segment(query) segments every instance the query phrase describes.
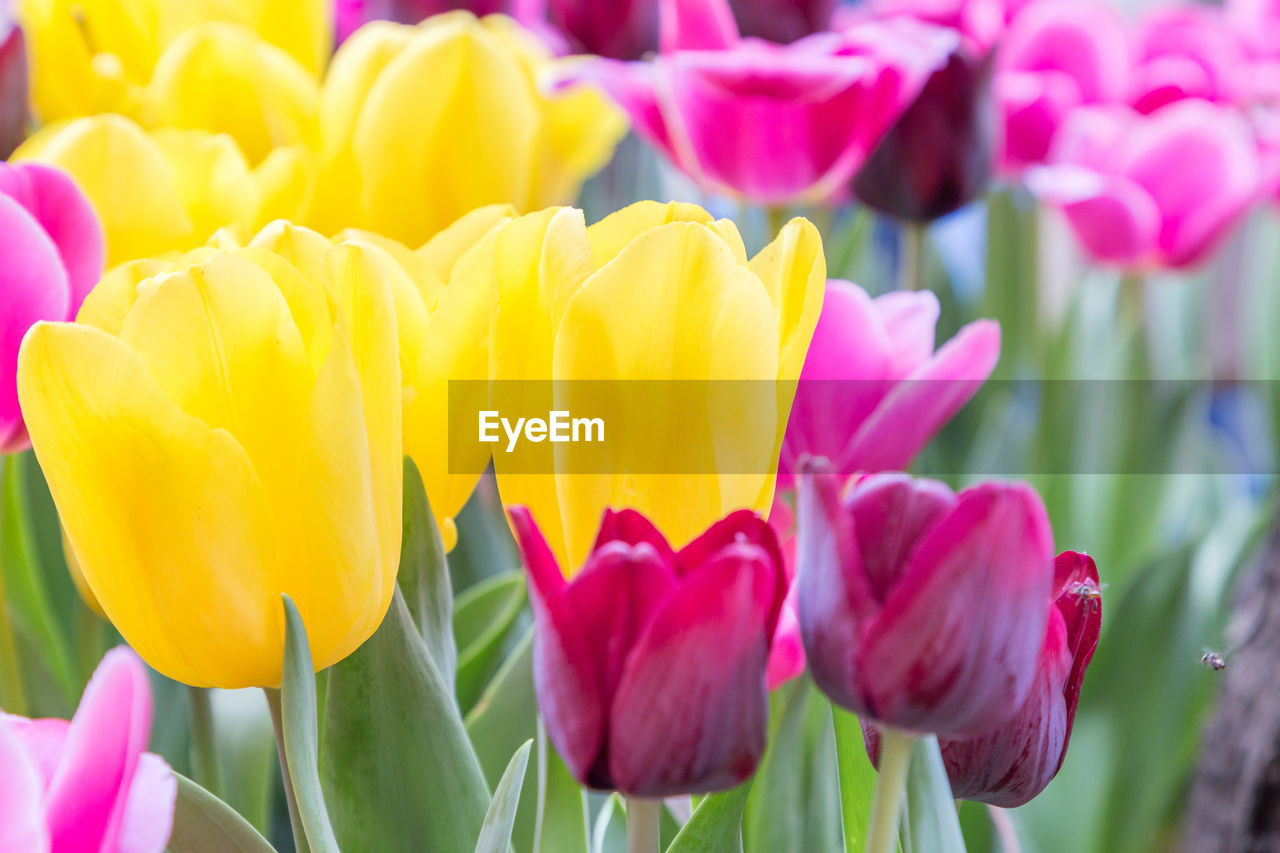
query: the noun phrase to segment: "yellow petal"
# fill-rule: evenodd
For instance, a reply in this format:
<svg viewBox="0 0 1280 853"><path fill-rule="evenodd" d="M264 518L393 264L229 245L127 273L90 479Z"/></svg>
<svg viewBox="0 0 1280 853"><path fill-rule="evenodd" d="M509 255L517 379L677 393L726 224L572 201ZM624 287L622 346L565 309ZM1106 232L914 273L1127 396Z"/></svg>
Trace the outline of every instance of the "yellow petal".
<svg viewBox="0 0 1280 853"><path fill-rule="evenodd" d="M564 91L544 96L539 144L540 158L533 188L526 207L533 209L547 205L571 203L578 195L584 180L599 171L612 159L616 146L627 133L628 123L624 113L601 93L590 86L573 86Z"/></svg>
<svg viewBox="0 0 1280 853"><path fill-rule="evenodd" d="M815 226L805 218L795 218L790 221L770 244L751 260L750 267L760 278L766 289L778 315L778 330L781 347L780 376L790 379L798 379L821 310L826 279L826 267L821 237Z"/></svg>
<svg viewBox="0 0 1280 853"><path fill-rule="evenodd" d="M693 222L709 224L714 220L705 210L694 204L674 202L664 204L659 202L646 200L634 203L611 214L588 228L588 233L596 267L602 266L610 261L626 246L642 233L662 225L674 222Z"/></svg>
<svg viewBox="0 0 1280 853"><path fill-rule="evenodd" d="M207 234L196 237L193 224L184 205L180 182L162 147L133 122L120 116L106 115L75 120L59 128L56 132L36 141L32 148L20 147L12 159L35 159L61 168L74 178L103 220L108 252L108 266L185 248L203 241Z"/></svg>
<svg viewBox="0 0 1280 853"><path fill-rule="evenodd" d="M259 229L269 223L278 219L297 220L303 217L310 208L318 176L314 154L298 146L275 149L254 171L253 176L261 202L254 226Z"/></svg>
<svg viewBox="0 0 1280 853"><path fill-rule="evenodd" d="M331 247L330 241L320 234L310 229L282 221L276 221L269 224L250 240L249 245L277 254L293 265L308 282L318 283L327 281L327 272L324 265L324 257Z"/></svg>
<svg viewBox="0 0 1280 853"><path fill-rule="evenodd" d="M95 327L114 336L119 334L128 313L137 299L137 287L140 282L152 277L173 270L176 264L167 260L146 259L120 265L107 272L87 296L77 315L77 322Z"/></svg>
<svg viewBox="0 0 1280 853"><path fill-rule="evenodd" d="M257 185L244 157L230 137L223 135L213 135L202 131L168 129L154 132L152 138L168 160L177 182L179 196L183 199L192 225L193 244L203 243L219 228L230 225L242 232L248 232L255 223L261 203Z"/></svg>
<svg viewBox="0 0 1280 853"><path fill-rule="evenodd" d="M518 215L510 204L496 204L478 208L463 215L447 227L432 237L416 252L433 271L441 283L449 281L454 267L460 257L494 229Z"/></svg>
<svg viewBox="0 0 1280 853"><path fill-rule="evenodd" d="M252 164L261 162L276 147L299 145L313 147L318 144L319 89L315 79L285 51L264 41L248 27L226 23L206 23L186 31L164 50L146 90L143 113L148 126L202 129L231 135Z"/></svg>
<svg viewBox="0 0 1280 853"><path fill-rule="evenodd" d="M162 35L166 43L190 28L209 21L224 21L247 26L266 41L281 48L313 75L322 71L333 48L333 39L330 3L325 0L291 0L285 3L278 0L182 0L182 2L166 2L161 5Z"/></svg>
<svg viewBox="0 0 1280 853"><path fill-rule="evenodd" d="M92 327L66 324L38 324L24 342L18 365L19 393L32 442L87 584L114 625L146 661L166 676L198 686L240 687L276 685L280 675L283 638L270 516L263 491L244 452L226 431L210 429L165 398L139 357L115 339Z"/></svg>

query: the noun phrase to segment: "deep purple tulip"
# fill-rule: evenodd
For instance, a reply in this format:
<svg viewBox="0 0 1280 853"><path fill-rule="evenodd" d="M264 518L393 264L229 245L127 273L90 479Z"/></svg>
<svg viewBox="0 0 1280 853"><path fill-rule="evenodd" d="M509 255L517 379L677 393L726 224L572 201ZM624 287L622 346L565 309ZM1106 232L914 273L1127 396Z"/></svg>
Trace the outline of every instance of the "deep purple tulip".
<svg viewBox="0 0 1280 853"><path fill-rule="evenodd" d="M855 483L842 500L839 478L827 471L822 460L813 460L802 474L799 491L798 605L800 625L808 663L817 684L833 701L873 722L904 730L956 736L979 734L1009 720L1029 695L1036 678L1053 584L1052 534L1043 504L1034 490L1022 483L986 482L956 494L941 483L897 473L873 475Z"/></svg>
<svg viewBox="0 0 1280 853"><path fill-rule="evenodd" d="M24 37L23 32L7 10L7 0L0 0L0 160L7 158L25 138L30 118L30 103L28 69Z"/></svg>
<svg viewBox="0 0 1280 853"><path fill-rule="evenodd" d="M546 19L550 26L564 36L571 51L622 60L636 60L657 48L658 19L658 4L652 0L540 0L545 6Z"/></svg>
<svg viewBox="0 0 1280 853"><path fill-rule="evenodd" d="M811 34L829 29L837 0L729 0L742 36L760 38L779 43L789 43Z"/></svg>
<svg viewBox="0 0 1280 853"><path fill-rule="evenodd" d="M534 674L538 703L553 744L581 784L649 798L728 789L751 776L765 748L767 725L766 662L786 587L784 563L773 530L759 516L744 510L730 514L677 553L647 519L633 510L606 511L596 543L585 564L568 581L527 509L509 511L528 571L535 623Z"/></svg>

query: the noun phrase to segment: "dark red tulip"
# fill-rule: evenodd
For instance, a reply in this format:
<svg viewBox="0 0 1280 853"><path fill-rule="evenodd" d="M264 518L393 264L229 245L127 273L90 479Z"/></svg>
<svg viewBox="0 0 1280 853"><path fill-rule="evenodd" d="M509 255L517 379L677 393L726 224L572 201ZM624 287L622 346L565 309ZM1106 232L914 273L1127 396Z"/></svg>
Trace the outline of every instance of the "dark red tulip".
<svg viewBox="0 0 1280 853"><path fill-rule="evenodd" d="M829 29L837 0L729 0L742 36L761 38L780 43L789 43L808 35Z"/></svg>
<svg viewBox="0 0 1280 853"><path fill-rule="evenodd" d="M591 54L619 60L634 60L657 48L658 20L658 3L653 0L542 0L546 5L546 21L566 38L571 52Z"/></svg>
<svg viewBox="0 0 1280 853"><path fill-rule="evenodd" d="M25 138L30 116L27 59L23 32L16 22L7 19L2 0L0 0L0 160L7 158Z"/></svg>
<svg viewBox="0 0 1280 853"><path fill-rule="evenodd" d="M907 221L929 222L955 211L983 193L993 172L997 137L997 112L991 89L993 54L976 52L970 45L962 45L952 53L946 65L933 73L921 93L880 142L854 179L853 188L858 199L875 209Z"/></svg>
<svg viewBox="0 0 1280 853"><path fill-rule="evenodd" d="M633 510L606 511L595 545L585 564L567 581L527 508L515 508L509 513L527 568L535 621L534 674L538 701L550 738L576 778L585 785L649 798L728 789L752 775L765 747L767 725L766 662L787 585L777 538L765 520L745 509L727 516L677 553L649 521Z"/></svg>
<svg viewBox="0 0 1280 853"><path fill-rule="evenodd" d="M976 737L942 740L939 745L955 797L1010 808L1022 805L1041 793L1060 769L1066 753L1084 674L1096 648L1101 624L1101 602L1096 564L1089 556L1068 550L1057 557L1055 568L1055 605L1051 611L1037 676L1030 695L1013 720ZM872 726L863 726L867 748L874 764L877 759L879 735Z"/></svg>
<svg viewBox="0 0 1280 853"><path fill-rule="evenodd" d="M798 605L800 626L809 667L819 687L836 703L873 721L903 730L954 735L977 734L1007 721L1026 700L1035 679L1047 621L1053 576L1052 534L1043 504L1033 489L1022 483L986 482L954 494L945 484L897 473L877 474L854 482L845 497L825 460L802 464L799 493Z"/></svg>

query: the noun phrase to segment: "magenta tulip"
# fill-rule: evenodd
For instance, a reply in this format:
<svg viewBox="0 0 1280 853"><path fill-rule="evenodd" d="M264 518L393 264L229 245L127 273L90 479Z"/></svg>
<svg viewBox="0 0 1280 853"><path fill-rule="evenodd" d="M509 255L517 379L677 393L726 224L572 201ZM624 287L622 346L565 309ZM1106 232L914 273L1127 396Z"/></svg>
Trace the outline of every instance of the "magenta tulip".
<svg viewBox="0 0 1280 853"><path fill-rule="evenodd" d="M930 292L894 292L872 299L858 285L834 279L827 284L823 308L805 360L781 451L779 485L788 487L802 455L825 456L838 474L846 477L860 471L870 472L905 469L930 439L975 395L995 367L1000 351L1000 327L994 320L973 321L935 352L935 328L939 313L938 299Z"/></svg>
<svg viewBox="0 0 1280 853"><path fill-rule="evenodd" d="M545 5L545 18L550 27L563 35L571 51L621 60L636 60L657 48L658 19L657 4L651 0L535 0Z"/></svg>
<svg viewBox="0 0 1280 853"><path fill-rule="evenodd" d="M1140 273L1162 268L1185 269L1203 260L1218 246L1259 197L1264 181L1253 132L1243 117L1233 109L1194 99L1176 102L1146 117L1124 107L1079 109L1071 115L1059 133L1047 165L1028 172L1028 186L1042 199L1062 210L1083 247L1096 262Z"/></svg>
<svg viewBox="0 0 1280 853"><path fill-rule="evenodd" d="M1139 112L1150 113L1175 101L1196 98L1222 103L1234 103L1246 98L1252 86L1251 77L1255 70L1250 63L1245 44L1231 27L1220 8L1183 5L1157 9L1142 22L1138 31L1136 65L1132 73L1129 95L1130 102Z"/></svg>
<svg viewBox="0 0 1280 853"><path fill-rule="evenodd" d="M739 36L726 0L666 0L662 6L662 53L650 63L625 63L599 60L578 66L576 76L600 83L630 115L636 131L705 189L771 205L823 200L846 185L880 139L918 95L930 73L944 62L955 41L954 33L912 21L872 22L837 33L815 34L785 46Z"/></svg>
<svg viewBox="0 0 1280 853"><path fill-rule="evenodd" d="M1021 483L986 482L956 494L942 483L890 472L857 480L842 499L840 479L827 470L823 460L810 460L799 485L799 618L808 664L817 684L834 702L878 724L908 731L960 736L980 733L1009 720L1028 696L1035 680L1048 614L1053 575L1052 534L1043 504L1033 489Z"/></svg>
<svg viewBox="0 0 1280 853"><path fill-rule="evenodd" d="M6 0L0 0L0 160L7 158L25 138L30 118L30 103L27 59L23 32L8 10Z"/></svg>
<svg viewBox="0 0 1280 853"><path fill-rule="evenodd" d="M1042 0L1031 4L1013 19L999 51L995 89L1004 127L1004 148L1001 158L1002 170L1013 173L1046 160L1059 127L1071 111L1083 105L1120 102L1128 92L1131 51L1126 25L1111 8L1099 0Z"/></svg>
<svg viewBox="0 0 1280 853"><path fill-rule="evenodd" d="M730 0L730 4L742 35L780 43L789 43L808 35L829 30L837 0Z"/></svg>
<svg viewBox="0 0 1280 853"><path fill-rule="evenodd" d="M144 751L150 733L152 705L146 670L133 652L123 647L108 652L89 683L72 720L28 719L0 714L0 853L58 853L76 851L103 853L162 853L171 833L177 787L175 777L162 759Z"/></svg>
<svg viewBox="0 0 1280 853"><path fill-rule="evenodd" d="M788 586L788 591L780 612L767 665L767 687L771 691L801 674L805 667L803 644L799 628L797 610L797 591L795 583L796 537L795 514L788 501L779 495L775 495L769 517L769 524L776 535L783 558Z"/></svg>
<svg viewBox="0 0 1280 853"><path fill-rule="evenodd" d="M534 673L537 698L550 738L576 778L585 785L648 798L728 789L752 775L765 747L767 722L766 661L786 586L782 557L770 526L750 511L738 511L721 520L677 553L647 519L632 510L606 511L595 546L584 565L567 581L527 509L517 507L509 513L527 566L535 621Z"/></svg>
<svg viewBox="0 0 1280 853"><path fill-rule="evenodd" d="M0 257L5 260L0 266L0 356L0 452L13 452L27 448L28 442L19 407L16 384L17 351L28 328L39 320L71 321L91 288L96 284L103 268L105 253L102 227L88 200L70 178L56 169L34 163L0 164Z"/></svg>
<svg viewBox="0 0 1280 853"><path fill-rule="evenodd" d="M1280 0L1226 0L1224 7L1228 21L1248 47L1252 55L1261 58L1280 59Z"/></svg>

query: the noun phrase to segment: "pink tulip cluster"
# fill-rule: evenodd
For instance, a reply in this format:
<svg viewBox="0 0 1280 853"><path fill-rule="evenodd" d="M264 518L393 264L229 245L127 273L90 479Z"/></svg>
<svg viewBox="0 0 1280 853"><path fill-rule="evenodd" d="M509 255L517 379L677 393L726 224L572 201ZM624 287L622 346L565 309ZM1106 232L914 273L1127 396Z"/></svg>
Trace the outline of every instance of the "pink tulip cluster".
<svg viewBox="0 0 1280 853"><path fill-rule="evenodd" d="M102 274L105 255L103 229L88 200L71 179L58 170L34 163L0 164L0 259L0 315L6 319L0 333L0 452L12 452L27 448L28 440L19 406L16 383L17 355L24 334L35 322L43 320L66 321L74 318L83 300Z"/></svg>
<svg viewBox="0 0 1280 853"><path fill-rule="evenodd" d="M28 719L0 714L0 853L55 853L59 851L95 851L102 853L161 853L170 839L177 788L176 779L162 758L144 751L151 729L152 703L146 670L133 652L123 647L108 652L89 683L72 720Z"/></svg>
<svg viewBox="0 0 1280 853"><path fill-rule="evenodd" d="M28 70L24 34L14 17L9 0L0 0L0 159L7 158L25 138L30 115L28 92Z"/></svg>

